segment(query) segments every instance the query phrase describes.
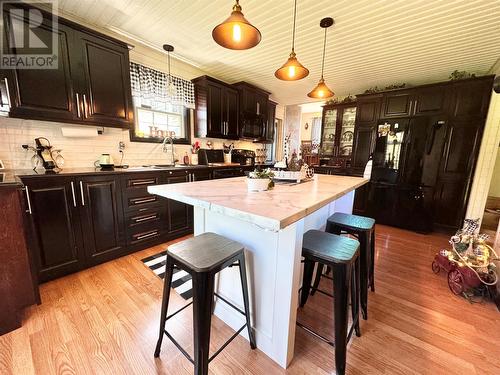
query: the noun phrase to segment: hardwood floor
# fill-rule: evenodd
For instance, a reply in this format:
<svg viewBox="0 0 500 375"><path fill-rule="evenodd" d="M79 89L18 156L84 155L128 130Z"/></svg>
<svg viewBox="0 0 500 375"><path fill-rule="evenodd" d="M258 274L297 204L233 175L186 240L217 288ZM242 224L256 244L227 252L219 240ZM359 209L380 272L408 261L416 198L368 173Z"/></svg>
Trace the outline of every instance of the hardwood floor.
<svg viewBox="0 0 500 375"><path fill-rule="evenodd" d="M163 340L161 359L154 359L153 354L158 332L162 282L139 260L164 249L163 244L45 284L41 286L42 305L29 308L22 328L0 337L0 374L193 374L192 366L167 338ZM389 227L377 226L376 249L376 293L369 292L369 321L361 321L362 337L351 340L347 358L347 373L355 374L500 374L500 315L493 303L472 304L450 293L444 275L433 275L430 266L433 256L441 247L447 247L447 236L439 235L426 236ZM212 374L334 374L333 348L297 328L295 358L286 372L258 350L252 351L244 338L238 337L209 365ZM299 313L299 320L331 336L333 308L330 298L316 293ZM191 311L189 307L169 322L167 327L183 346L192 351ZM212 324L212 351L232 335L232 330L215 317ZM173 292L171 299L172 309L183 305L185 301ZM327 289L329 280L323 279L322 288Z"/></svg>

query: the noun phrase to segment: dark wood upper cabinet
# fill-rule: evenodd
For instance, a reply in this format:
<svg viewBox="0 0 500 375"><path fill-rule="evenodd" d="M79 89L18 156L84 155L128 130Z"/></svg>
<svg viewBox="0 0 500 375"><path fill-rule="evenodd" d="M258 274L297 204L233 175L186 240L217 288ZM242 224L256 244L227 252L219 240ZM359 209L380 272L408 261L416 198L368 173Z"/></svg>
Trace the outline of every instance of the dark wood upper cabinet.
<svg viewBox="0 0 500 375"><path fill-rule="evenodd" d="M9 113L12 117L127 128L131 126L133 119L129 65L128 48L126 44L95 32L58 16L57 43L58 52L57 61L57 69L16 69L6 73L10 97L11 107ZM41 10L43 17L42 27L37 28L37 34L42 41L49 42L56 31L52 30L51 19L52 15ZM11 13L4 6L3 23L5 37L10 37L12 30ZM21 3L14 5L26 9L31 6ZM12 53L23 53L20 48L12 50ZM22 22L29 22L26 18Z"/></svg>
<svg viewBox="0 0 500 375"><path fill-rule="evenodd" d="M455 82L452 87L452 101L453 99L452 114L455 117L474 117L485 118L489 104L492 88L492 82L489 76L480 79L459 81Z"/></svg>
<svg viewBox="0 0 500 375"><path fill-rule="evenodd" d="M11 106L10 111L10 116L24 118L62 120L73 121L78 119L76 112L76 100L72 72L70 67L73 62L69 49L73 42L73 30L61 23L57 32L57 46L58 52L57 69L11 69L5 70ZM49 45L53 36L50 20L45 17L36 34L45 44ZM29 23L28 18L12 18L10 13L5 12L3 16L5 33L2 33L4 38L11 37L13 22ZM9 52L23 54L24 48L9 48ZM5 45L9 44L4 40Z"/></svg>
<svg viewBox="0 0 500 375"><path fill-rule="evenodd" d="M78 49L81 53L82 62L80 66L83 71L79 75L82 79L80 88L83 111L83 121L91 123L99 123L127 128L133 119L133 109L130 91L130 68L128 47L79 31L78 38L80 45Z"/></svg>
<svg viewBox="0 0 500 375"><path fill-rule="evenodd" d="M385 94L382 106L382 118L400 117L409 116L412 110L413 100L412 102L413 93L412 91L404 92L397 91L397 92Z"/></svg>
<svg viewBox="0 0 500 375"><path fill-rule="evenodd" d="M274 141L275 129L275 123L276 105L278 104L272 101L268 101L268 105L267 110L268 119L266 124L264 136L264 141L268 143L273 143Z"/></svg>
<svg viewBox="0 0 500 375"><path fill-rule="evenodd" d="M120 181L121 180L112 175L105 176L85 177L78 180L78 188L81 189L79 198L81 205L80 211L84 244L87 260L89 264L97 264L117 257L124 254L126 241L125 240L124 216L123 214Z"/></svg>
<svg viewBox="0 0 500 375"><path fill-rule="evenodd" d="M31 212L30 219L30 224L33 235L33 242L29 246L33 253L35 262L37 266L39 281L46 281L78 270L84 267L85 257L80 222L76 188L74 180L68 177L46 178L35 178L23 181L26 185L27 205Z"/></svg>
<svg viewBox="0 0 500 375"><path fill-rule="evenodd" d="M420 115L425 116L439 114L445 112L447 109L449 88L446 86L431 86L429 87L425 87L417 88L414 92L412 107L412 111L413 115L418 116Z"/></svg>
<svg viewBox="0 0 500 375"><path fill-rule="evenodd" d="M195 119L195 135L198 137L207 137L227 139L238 139L238 92L230 86L213 78L206 76L202 76L193 80L195 87L196 114Z"/></svg>
<svg viewBox="0 0 500 375"><path fill-rule="evenodd" d="M232 85L238 90L239 96L239 134L241 138L257 141L265 140L266 125L268 122L268 111L269 93L257 87L245 82L239 82Z"/></svg>
<svg viewBox="0 0 500 375"><path fill-rule="evenodd" d="M351 168L357 172L361 172L362 173L373 151L375 142L376 132L376 126L370 127L356 127L354 135L354 151L351 164Z"/></svg>

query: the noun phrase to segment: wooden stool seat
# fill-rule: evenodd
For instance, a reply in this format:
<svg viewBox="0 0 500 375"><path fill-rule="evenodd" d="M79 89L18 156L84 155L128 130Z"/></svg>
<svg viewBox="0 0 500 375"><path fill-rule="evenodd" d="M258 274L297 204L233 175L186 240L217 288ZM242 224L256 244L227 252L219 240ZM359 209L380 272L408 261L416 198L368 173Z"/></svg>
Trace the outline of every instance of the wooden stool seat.
<svg viewBox="0 0 500 375"><path fill-rule="evenodd" d="M303 279L300 298L300 306L302 307L306 304L310 291L315 264L330 266L333 270L333 295L320 291L334 298L334 323L335 337L334 341L318 333L298 322L297 325L335 348L335 356L336 374L345 375L347 344L354 330L357 336L361 336L359 324L359 292L360 260L359 252L360 243L356 240L316 230L310 230L303 235L302 255L304 259L304 266ZM348 331L348 315L349 293L351 302L352 318L352 326Z"/></svg>
<svg viewBox="0 0 500 375"><path fill-rule="evenodd" d="M375 224L375 220L372 218L355 215L342 213L338 212L333 214L327 219L327 223L331 223L338 226L344 227L344 228L356 231L370 231L374 228Z"/></svg>
<svg viewBox="0 0 500 375"><path fill-rule="evenodd" d="M209 272L214 270L218 270L229 260L236 256L244 250L244 246L237 242L214 233L208 232L168 246L168 255L172 257L175 261L183 264L195 272Z"/></svg>

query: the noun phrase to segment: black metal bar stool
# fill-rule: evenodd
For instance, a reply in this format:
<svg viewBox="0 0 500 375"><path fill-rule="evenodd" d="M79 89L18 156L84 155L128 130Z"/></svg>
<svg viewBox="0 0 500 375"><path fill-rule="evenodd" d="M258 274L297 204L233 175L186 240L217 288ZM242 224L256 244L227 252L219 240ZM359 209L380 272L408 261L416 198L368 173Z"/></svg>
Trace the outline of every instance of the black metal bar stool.
<svg viewBox="0 0 500 375"><path fill-rule="evenodd" d="M345 374L347 344L351 337L354 329L357 336L361 335L359 324L359 278L360 272L359 251L360 243L356 240L316 230L310 230L303 235L302 255L305 259L304 264L303 282L300 299L300 306L303 307L307 301L310 292L312 279L315 263L330 266L333 271L333 284L334 292L333 296L325 291L320 291L334 298L334 313L335 337L334 342L309 328L297 322L297 325L335 348L335 362L337 374ZM348 308L349 290L351 295L352 325L348 333Z"/></svg>
<svg viewBox="0 0 500 375"><path fill-rule="evenodd" d="M159 336L154 356L159 357L164 333L194 366L194 375L208 375L208 364L247 326L251 349L256 349L254 333L250 323L249 299L245 264L244 247L240 244L217 234L208 232L169 246L167 253ZM209 358L211 316L213 311L214 295L246 317L246 323L224 344ZM244 305L244 311L214 292L215 274L225 268L233 265L236 261L239 266ZM165 328L166 321L192 304L193 306L194 353L194 359L187 353ZM168 306L174 266L187 272L192 276L193 290L193 300L182 308L167 316Z"/></svg>
<svg viewBox="0 0 500 375"><path fill-rule="evenodd" d="M368 301L368 287L370 286L372 291L375 292L374 277L375 239L375 220L371 218L356 215L341 213L335 213L327 219L326 232L340 235L343 231L357 238L360 243L360 294L362 315L365 320L369 317L367 309ZM318 267L315 280L313 287L313 293L318 288L319 282L323 272L323 266L319 264Z"/></svg>

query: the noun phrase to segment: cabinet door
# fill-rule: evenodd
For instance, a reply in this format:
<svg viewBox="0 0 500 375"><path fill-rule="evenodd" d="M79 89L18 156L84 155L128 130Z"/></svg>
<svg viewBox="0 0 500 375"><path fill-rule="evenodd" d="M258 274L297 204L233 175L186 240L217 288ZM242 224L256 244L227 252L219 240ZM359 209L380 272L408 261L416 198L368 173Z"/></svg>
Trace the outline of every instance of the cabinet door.
<svg viewBox="0 0 500 375"><path fill-rule="evenodd" d="M167 209L167 215L169 218L169 222L168 231L169 235L178 236L192 232L193 218L193 210L192 206L184 203L169 199L168 198ZM182 172L178 173L170 171L166 178L166 184L189 182L189 174Z"/></svg>
<svg viewBox="0 0 500 375"><path fill-rule="evenodd" d="M80 71L80 89L82 104L82 117L84 122L102 124L106 126L129 128L133 122L133 111L131 95L130 73L128 51L128 47L81 32L77 33L74 47L80 54L81 61L79 65Z"/></svg>
<svg viewBox="0 0 500 375"><path fill-rule="evenodd" d="M401 92L385 94L384 97L381 117L384 118L409 116L412 110L412 99L413 91L406 92Z"/></svg>
<svg viewBox="0 0 500 375"><path fill-rule="evenodd" d="M417 116L422 115L435 115L444 112L446 109L447 100L448 86L432 86L430 87L425 87L416 89L414 96L414 100L412 113Z"/></svg>
<svg viewBox="0 0 500 375"><path fill-rule="evenodd" d="M224 88L221 86L210 82L207 86L207 100L208 118L208 122L207 137L222 138L223 136L223 128L224 114L223 110L224 94Z"/></svg>
<svg viewBox="0 0 500 375"><path fill-rule="evenodd" d="M238 122L238 94L237 90L226 88L225 91L225 107L224 111L225 117L225 130L224 134L227 139L239 139Z"/></svg>
<svg viewBox="0 0 500 375"><path fill-rule="evenodd" d="M365 167L368 160L373 151L374 146L376 127L372 126L370 127L356 127L354 132L354 136L352 164L351 163L352 168L362 171Z"/></svg>
<svg viewBox="0 0 500 375"><path fill-rule="evenodd" d="M59 121L69 121L78 119L77 113L75 92L73 87L71 65L73 63L69 53L69 46L72 42L73 30L59 22L57 34L57 69L14 69L7 72L7 83L10 96L10 116L24 118ZM37 37L48 46L51 42L54 31L52 30L50 16L42 12L44 18L42 24L37 29ZM5 31L1 37L11 39L13 31L13 25L26 24L30 21L24 18L11 17L11 13L5 13L3 26ZM9 48L9 52L21 55L25 52L23 48ZM25 29L28 29L28 25L22 25Z"/></svg>
<svg viewBox="0 0 500 375"><path fill-rule="evenodd" d="M378 121L381 103L382 98L381 95L378 95L374 97L363 97L358 100L356 108L356 117L355 121L357 126L368 126L375 125Z"/></svg>
<svg viewBox="0 0 500 375"><path fill-rule="evenodd" d="M76 196L76 188L73 179L64 177L53 177L43 178L37 177L25 181L28 206L31 210L31 226L33 242L30 246L37 268L39 279L42 282L74 272L84 268L85 261Z"/></svg>
<svg viewBox="0 0 500 375"><path fill-rule="evenodd" d="M255 113L258 115L264 117L262 118L267 118L268 102L268 95L263 94L259 93L256 93L255 96L256 103L255 106Z"/></svg>
<svg viewBox="0 0 500 375"><path fill-rule="evenodd" d="M275 124L275 119L276 105L269 101L268 106L268 119L265 131L265 140L270 143L274 142Z"/></svg>
<svg viewBox="0 0 500 375"><path fill-rule="evenodd" d="M462 117L460 118L471 117L484 118L486 115L490 100L492 88L492 79L484 79L486 80L467 81L455 83L452 87L452 115L455 117Z"/></svg>
<svg viewBox="0 0 500 375"><path fill-rule="evenodd" d="M83 237L87 260L89 265L97 264L115 258L125 253L124 213L123 215L120 181L118 176L109 175L107 176L84 177L78 180L78 199L80 207Z"/></svg>

